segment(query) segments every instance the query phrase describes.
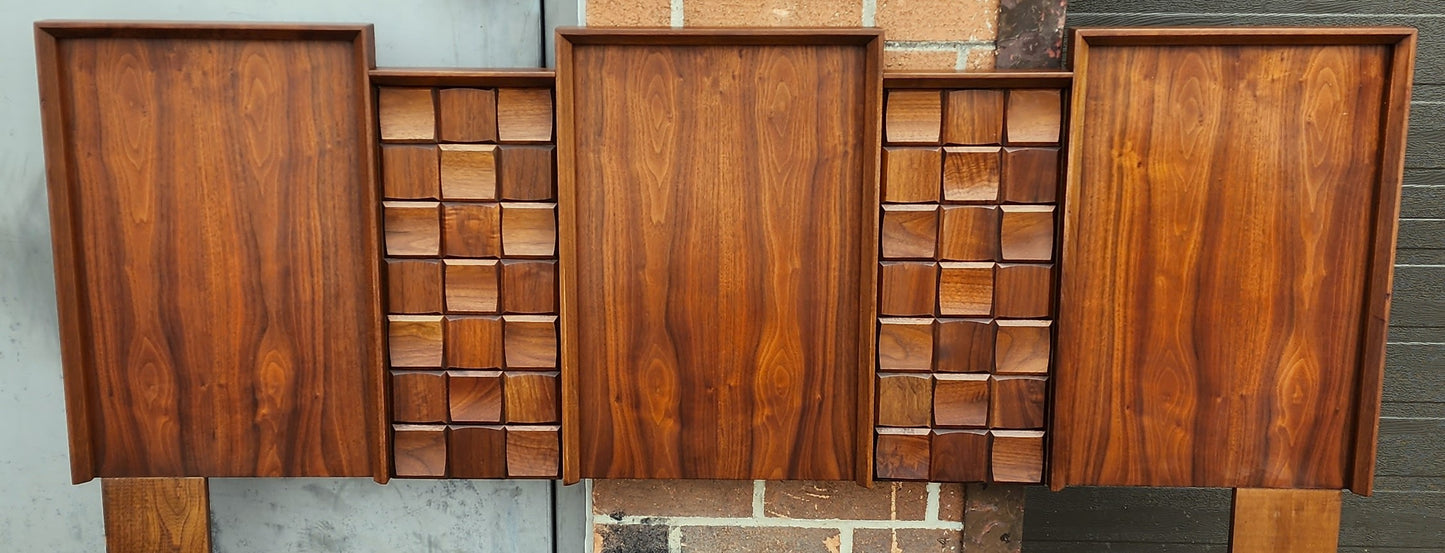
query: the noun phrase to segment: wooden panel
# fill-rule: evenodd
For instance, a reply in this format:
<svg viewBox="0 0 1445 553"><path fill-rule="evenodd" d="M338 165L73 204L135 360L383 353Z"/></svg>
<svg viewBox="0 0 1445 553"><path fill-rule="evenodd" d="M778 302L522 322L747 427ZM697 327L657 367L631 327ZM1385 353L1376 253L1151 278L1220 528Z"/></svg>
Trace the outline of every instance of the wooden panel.
<svg viewBox="0 0 1445 553"><path fill-rule="evenodd" d="M501 184L501 198L509 200L549 200L555 198L555 148L551 146L503 146L500 150L502 159Z"/></svg>
<svg viewBox="0 0 1445 553"><path fill-rule="evenodd" d="M556 277L557 261L545 260L506 260L502 265L503 289L504 293L503 306L506 313L550 313L556 311L557 284Z"/></svg>
<svg viewBox="0 0 1445 553"><path fill-rule="evenodd" d="M971 90L951 90L946 93L946 118L944 122L943 135L944 142L948 144L981 145L1001 143L1004 124L1004 94L1003 90L973 89Z"/></svg>
<svg viewBox="0 0 1445 553"><path fill-rule="evenodd" d="M938 321L938 327L936 343L936 370L940 372L988 373L994 364L995 328L988 319L944 319Z"/></svg>
<svg viewBox="0 0 1445 553"><path fill-rule="evenodd" d="M1070 140L1069 160L1054 423L1052 484L1336 488L1368 492L1373 471L1380 379L1414 35L1413 29L1347 30L1080 31L1074 52L1078 70L1070 127L1076 138L1086 129L1090 140ZM1165 119L1197 121L1187 126L1154 125Z"/></svg>
<svg viewBox="0 0 1445 553"><path fill-rule="evenodd" d="M560 433L557 426L549 427L508 427L506 431L506 458L508 478L555 478L559 476L560 464Z"/></svg>
<svg viewBox="0 0 1445 553"><path fill-rule="evenodd" d="M881 38L877 30L675 31L637 36L623 30L564 30L559 41L558 85L563 124L559 142L563 278L564 368L577 412L563 420L576 430L578 475L586 477L845 479L870 480L875 276L878 224L876 186L881 110Z"/></svg>
<svg viewBox="0 0 1445 553"><path fill-rule="evenodd" d="M392 313L413 314L436 314L442 312L442 266L440 262L429 260L390 259L385 262L388 294L388 308Z"/></svg>
<svg viewBox="0 0 1445 553"><path fill-rule="evenodd" d="M378 90L378 111L381 139L387 141L432 141L435 136L435 98L431 88L411 88L383 87Z"/></svg>
<svg viewBox="0 0 1445 553"><path fill-rule="evenodd" d="M995 356L995 372L999 374L1048 374L1051 346L1051 322L1030 320L998 320Z"/></svg>
<svg viewBox="0 0 1445 553"><path fill-rule="evenodd" d="M991 434L991 469L992 479L997 482L1018 483L1038 483L1042 480L1044 447L1042 431L1015 431L993 430Z"/></svg>
<svg viewBox="0 0 1445 553"><path fill-rule="evenodd" d="M439 113L438 124L438 139L447 142L493 142L497 139L496 100L495 90L486 89L459 88L450 88L438 90Z"/></svg>
<svg viewBox="0 0 1445 553"><path fill-rule="evenodd" d="M940 430L934 432L932 436L930 469L931 473L930 480L948 482L977 482L989 480L989 436L985 430Z"/></svg>
<svg viewBox="0 0 1445 553"><path fill-rule="evenodd" d="M381 146L383 195L388 199L439 199L440 188L439 155L437 148L431 145L386 144Z"/></svg>
<svg viewBox="0 0 1445 553"><path fill-rule="evenodd" d="M503 203L501 207L501 229L503 254L508 257L549 257L556 255L557 229L556 225L555 204L545 203Z"/></svg>
<svg viewBox="0 0 1445 553"><path fill-rule="evenodd" d="M503 359L503 323L499 317L468 316L448 315L446 319L446 367L451 368L477 369L488 368L501 368Z"/></svg>
<svg viewBox="0 0 1445 553"><path fill-rule="evenodd" d="M1006 140L1008 144L1056 144L1061 140L1062 117L1062 96L1060 91L1055 89L1021 90L1017 89L1009 91L1007 99L1006 120Z"/></svg>
<svg viewBox="0 0 1445 553"><path fill-rule="evenodd" d="M991 203L999 198L1001 150L996 146L975 146L973 147L948 147L944 149L943 172L943 200L949 202L978 202Z"/></svg>
<svg viewBox="0 0 1445 553"><path fill-rule="evenodd" d="M900 316L931 316L935 310L936 285L938 278L937 264L916 262L885 262L880 264L881 298L878 305L879 315Z"/></svg>
<svg viewBox="0 0 1445 553"><path fill-rule="evenodd" d="M504 392L505 404L505 418L508 423L558 423L558 382L556 373L518 373L508 372L505 376Z"/></svg>
<svg viewBox="0 0 1445 553"><path fill-rule="evenodd" d="M885 117L886 141L891 144L937 144L940 140L943 113L941 92L937 90L901 90L888 92Z"/></svg>
<svg viewBox="0 0 1445 553"><path fill-rule="evenodd" d="M502 249L501 209L498 203L447 203L442 206L443 246L443 255L450 257L500 257Z"/></svg>
<svg viewBox="0 0 1445 553"><path fill-rule="evenodd" d="M939 239L939 258L943 260L956 261L993 261L999 258L999 244L1000 220L998 208L993 206L942 206L942 224Z"/></svg>
<svg viewBox="0 0 1445 553"><path fill-rule="evenodd" d="M370 26L189 25L162 23L89 24L41 23L36 32L60 317L74 478L166 476L387 476L385 429L379 197L371 95L365 85L371 58Z"/></svg>
<svg viewBox="0 0 1445 553"><path fill-rule="evenodd" d="M452 426L449 431L448 452L449 476L453 478L507 478L506 461L507 456L506 443L506 431L499 427Z"/></svg>
<svg viewBox="0 0 1445 553"><path fill-rule="evenodd" d="M414 256L433 257L439 255L441 239L441 223L440 204L436 202L389 202L383 203L386 254L390 256Z"/></svg>
<svg viewBox="0 0 1445 553"><path fill-rule="evenodd" d="M1049 316L1052 299L1052 265L1026 264L997 264L994 294L994 307L996 316L1002 318L1040 318Z"/></svg>
<svg viewBox="0 0 1445 553"><path fill-rule="evenodd" d="M1005 205L1000 207L1001 215L999 238L1001 258L1006 261L1048 261L1052 259L1054 244L1054 206L1036 205Z"/></svg>
<svg viewBox="0 0 1445 553"><path fill-rule="evenodd" d="M994 289L994 264L990 262L978 263L940 262L938 292L938 310L941 315L950 316L989 316L992 312Z"/></svg>
<svg viewBox="0 0 1445 553"><path fill-rule="evenodd" d="M1044 377L1024 376L1000 376L993 379L990 406L990 424L991 428L1012 429L1043 429L1045 407L1046 381Z"/></svg>
<svg viewBox="0 0 1445 553"><path fill-rule="evenodd" d="M877 416L878 424L882 426L911 427L926 427L930 424L932 405L932 382L929 375L895 374L877 376L878 412Z"/></svg>
<svg viewBox="0 0 1445 553"><path fill-rule="evenodd" d="M489 200L497 198L497 146L488 144L440 144L440 184L443 198L451 200Z"/></svg>
<svg viewBox="0 0 1445 553"><path fill-rule="evenodd" d="M935 254L935 246L938 239L938 207L934 205L884 205L881 226L882 230L881 249L884 258L893 259L923 258L932 259Z"/></svg>
<svg viewBox="0 0 1445 553"><path fill-rule="evenodd" d="M935 376L936 383L933 396L934 425L941 427L989 427L989 378L985 375L977 374L941 374Z"/></svg>
<svg viewBox="0 0 1445 553"><path fill-rule="evenodd" d="M499 288L499 263L495 260L449 259L445 261L445 285L446 307L449 312L493 313L499 311L501 292Z"/></svg>
<svg viewBox="0 0 1445 553"><path fill-rule="evenodd" d="M106 548L107 553L211 553L208 481L203 478L104 478L102 482Z"/></svg>
<svg viewBox="0 0 1445 553"><path fill-rule="evenodd" d="M544 88L502 88L497 91L497 114L498 136L502 142L548 142L552 140L553 130L553 113L552 90Z"/></svg>
<svg viewBox="0 0 1445 553"><path fill-rule="evenodd" d="M1028 203L1037 204L1052 203L1056 201L1059 188L1059 148L1023 147L1008 147L1003 149L1000 191L999 196L1005 203Z"/></svg>
<svg viewBox="0 0 1445 553"><path fill-rule="evenodd" d="M442 366L443 352L443 317L427 315L388 315L388 347L391 366L413 368L438 368Z"/></svg>
<svg viewBox="0 0 1445 553"><path fill-rule="evenodd" d="M448 404L447 379L445 374L439 371L393 371L391 376L392 420L398 422L428 423L448 421Z"/></svg>
<svg viewBox="0 0 1445 553"><path fill-rule="evenodd" d="M943 151L939 148L884 148L882 155L883 165L882 188L884 201L892 203L909 203L938 202L943 174Z"/></svg>
<svg viewBox="0 0 1445 553"><path fill-rule="evenodd" d="M878 369L884 371L929 371L932 367L934 348L934 338L933 319L893 318L886 318L879 321L879 334L877 350L878 360Z"/></svg>
<svg viewBox="0 0 1445 553"><path fill-rule="evenodd" d="M438 478L446 476L447 466L447 427L428 425L396 425L393 434L395 475L399 477L415 477Z"/></svg>
<svg viewBox="0 0 1445 553"><path fill-rule="evenodd" d="M502 373L495 371L447 371L447 404L451 421L471 423L498 423L502 422L503 404L503 382ZM456 429L453 428L453 441L455 446Z"/></svg>
<svg viewBox="0 0 1445 553"><path fill-rule="evenodd" d="M556 316L550 315L508 315L505 317L504 334L506 367L510 369L553 369L557 367L558 347Z"/></svg>
<svg viewBox="0 0 1445 553"><path fill-rule="evenodd" d="M930 432L926 429L879 429L875 449L875 464L878 478L883 479L912 480L926 480L930 477L931 443Z"/></svg>
<svg viewBox="0 0 1445 553"><path fill-rule="evenodd" d="M1230 553L1323 553L1338 551L1342 493L1330 490L1302 490L1238 489L1234 492Z"/></svg>

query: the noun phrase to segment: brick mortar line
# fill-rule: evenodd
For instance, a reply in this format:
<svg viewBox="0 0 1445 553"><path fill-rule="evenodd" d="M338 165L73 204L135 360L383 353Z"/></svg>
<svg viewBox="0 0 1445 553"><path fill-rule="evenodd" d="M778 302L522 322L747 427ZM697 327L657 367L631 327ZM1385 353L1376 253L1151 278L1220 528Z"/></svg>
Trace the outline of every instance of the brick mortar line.
<svg viewBox="0 0 1445 553"><path fill-rule="evenodd" d="M950 41L885 41L885 48L896 49L903 49L925 51L955 51L961 47L974 47L979 46L996 47L996 41L990 40Z"/></svg>
<svg viewBox="0 0 1445 553"><path fill-rule="evenodd" d="M749 528L817 528L842 530L847 529L917 529L940 530L963 530L963 523L950 521L873 520L823 519L697 517L693 516L679 517L632 515L624 516L620 521L606 514L594 514L594 524L619 526L664 524L669 527L708 526L719 526Z"/></svg>
<svg viewBox="0 0 1445 553"><path fill-rule="evenodd" d="M670 23L672 27L683 27L685 23L684 20L684 7L683 0L670 0Z"/></svg>
<svg viewBox="0 0 1445 553"><path fill-rule="evenodd" d="M941 493L941 484L936 482L931 482L927 484L927 491L924 520L932 522L939 520L938 516L940 511Z"/></svg>
<svg viewBox="0 0 1445 553"><path fill-rule="evenodd" d="M861 16L861 26L866 27L876 27L876 20L877 0L863 0Z"/></svg>
<svg viewBox="0 0 1445 553"><path fill-rule="evenodd" d="M766 518L765 505L766 484L764 480L755 480L754 485L752 499L752 516L755 518Z"/></svg>
<svg viewBox="0 0 1445 553"><path fill-rule="evenodd" d="M845 530L840 530L839 536L840 540L839 546L839 553L853 553L853 541L854 529L851 527Z"/></svg>

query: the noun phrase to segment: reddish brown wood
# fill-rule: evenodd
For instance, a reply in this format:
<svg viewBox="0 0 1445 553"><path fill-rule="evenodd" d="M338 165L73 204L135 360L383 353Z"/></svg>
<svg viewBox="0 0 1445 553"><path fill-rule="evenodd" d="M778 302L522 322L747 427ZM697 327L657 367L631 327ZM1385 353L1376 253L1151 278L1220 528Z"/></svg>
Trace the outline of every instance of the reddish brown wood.
<svg viewBox="0 0 1445 553"><path fill-rule="evenodd" d="M558 426L509 426L506 431L506 460L508 477L515 478L556 478L559 474L560 466L560 439Z"/></svg>
<svg viewBox="0 0 1445 553"><path fill-rule="evenodd" d="M1051 348L1051 322L1035 320L996 320L997 332L994 373L1003 374L1032 374L1043 375L1048 373Z"/></svg>
<svg viewBox="0 0 1445 553"><path fill-rule="evenodd" d="M495 371L458 371L452 370L447 372L447 402L451 421L459 423L500 423L503 419L503 384L502 373ZM453 445L456 445L456 428L453 428Z"/></svg>
<svg viewBox="0 0 1445 553"><path fill-rule="evenodd" d="M387 307L390 312L402 314L439 314L443 310L442 263L433 260L389 259L386 262L386 272L388 295Z"/></svg>
<svg viewBox="0 0 1445 553"><path fill-rule="evenodd" d="M389 201L383 203L386 254L390 256L433 257L439 255L441 244L441 215L440 204L436 202L413 202Z"/></svg>
<svg viewBox="0 0 1445 553"><path fill-rule="evenodd" d="M498 149L495 145L485 144L443 144L438 147L440 151L440 185L442 197L451 200L491 200L497 198L498 178Z"/></svg>
<svg viewBox="0 0 1445 553"><path fill-rule="evenodd" d="M1328 490L1235 489L1231 521L1230 553L1329 553L1338 551L1342 500L1340 491Z"/></svg>
<svg viewBox="0 0 1445 553"><path fill-rule="evenodd" d="M993 378L990 402L990 427L998 429L1040 429L1044 427L1046 378L1037 376L998 376Z"/></svg>
<svg viewBox="0 0 1445 553"><path fill-rule="evenodd" d="M989 436L985 430L940 430L933 433L931 448L931 474L929 480L947 482L980 482L989 480Z"/></svg>
<svg viewBox="0 0 1445 553"><path fill-rule="evenodd" d="M460 88L447 88L438 91L438 138L445 142L494 142L497 138L497 116L495 91L490 89Z"/></svg>
<svg viewBox="0 0 1445 553"><path fill-rule="evenodd" d="M879 374L877 382L878 412L877 424L881 426L910 427L926 427L930 426L933 399L932 380L928 375L908 374Z"/></svg>
<svg viewBox="0 0 1445 553"><path fill-rule="evenodd" d="M500 276L499 264L496 260L448 259L445 263L445 291L447 311L453 313L493 313L499 311L501 292L499 288Z"/></svg>
<svg viewBox="0 0 1445 553"><path fill-rule="evenodd" d="M878 478L883 479L910 480L927 480L930 476L931 444L930 430L924 429L895 429L879 428L877 436L875 463Z"/></svg>
<svg viewBox="0 0 1445 553"><path fill-rule="evenodd" d="M944 148L943 183L943 201L949 202L992 203L999 198L1000 172L1000 148L996 146L951 146Z"/></svg>
<svg viewBox="0 0 1445 553"><path fill-rule="evenodd" d="M555 204L545 203L523 203L509 202L501 205L502 252L507 257L551 257L556 255L557 232Z"/></svg>
<svg viewBox="0 0 1445 553"><path fill-rule="evenodd" d="M393 432L395 475L401 477L441 478L447 476L448 443L448 427L439 425L396 425Z"/></svg>
<svg viewBox="0 0 1445 553"><path fill-rule="evenodd" d="M380 122L380 135L382 140L399 142L416 141L430 142L434 140L436 126L435 115L436 107L434 90L427 88L411 88L383 87L378 90L378 114Z"/></svg>
<svg viewBox="0 0 1445 553"><path fill-rule="evenodd" d="M556 311L558 290L556 270L558 262L550 260L507 260L502 263L503 293L503 308L506 313L551 313Z"/></svg>
<svg viewBox="0 0 1445 553"><path fill-rule="evenodd" d="M528 200L532 201L549 200L555 198L555 146L509 146L500 147L501 166L500 185L502 198L508 200Z"/></svg>
<svg viewBox="0 0 1445 553"><path fill-rule="evenodd" d="M1391 267L1415 30L1397 29L1085 30L1077 34L1067 193L1054 419L1052 485L1138 485L1334 488L1370 491ZM1195 121L1185 126L1154 126L1141 112Z"/></svg>
<svg viewBox="0 0 1445 553"><path fill-rule="evenodd" d="M937 322L936 353L936 370L940 372L971 373L988 373L994 363L995 326L987 319L942 319Z"/></svg>
<svg viewBox="0 0 1445 553"><path fill-rule="evenodd" d="M884 118L886 141L890 144L939 144L943 123L943 108L941 91L936 90L903 90L888 92Z"/></svg>
<svg viewBox="0 0 1445 553"><path fill-rule="evenodd" d="M1000 192L999 197L1006 203L1044 204L1055 202L1060 188L1059 157L1059 149L1051 147L1008 147L1003 149Z"/></svg>
<svg viewBox="0 0 1445 553"><path fill-rule="evenodd" d="M453 426L449 428L448 450L448 475L453 478L507 478L507 461L506 432L502 427Z"/></svg>
<svg viewBox="0 0 1445 553"><path fill-rule="evenodd" d="M892 203L914 203L937 202L940 195L943 172L943 151L939 148L891 147L883 149L882 156L883 167L882 188L883 200Z"/></svg>
<svg viewBox="0 0 1445 553"><path fill-rule="evenodd" d="M880 266L881 295L878 304L878 314L890 316L931 316L935 310L936 286L938 279L938 266L934 263L912 262L882 262Z"/></svg>
<svg viewBox="0 0 1445 553"><path fill-rule="evenodd" d="M1043 477L1044 432L1028 430L1013 431L993 430L990 449L992 480L996 482L1017 483L1040 483Z"/></svg>
<svg viewBox="0 0 1445 553"><path fill-rule="evenodd" d="M382 161L382 180L384 197L388 199L436 199L440 197L440 170L438 149L432 145L386 144L381 147Z"/></svg>
<svg viewBox="0 0 1445 553"><path fill-rule="evenodd" d="M506 367L510 369L557 369L558 351L557 317L553 315L506 315L504 326L505 360Z"/></svg>
<svg viewBox="0 0 1445 553"><path fill-rule="evenodd" d="M1026 88L1068 88L1073 78L1073 73L1066 71L1015 71L953 72L942 71L937 72L889 71L884 73L884 86L888 89L922 88L927 89L989 89Z"/></svg>
<svg viewBox="0 0 1445 553"><path fill-rule="evenodd" d="M938 229L939 222L937 205L884 205L881 224L882 231L881 244L882 256L887 259L930 259L934 257L939 234Z"/></svg>
<svg viewBox="0 0 1445 553"><path fill-rule="evenodd" d="M989 427L990 394L988 376L980 374L939 374L934 377L936 382L933 397L933 424L938 427Z"/></svg>
<svg viewBox="0 0 1445 553"><path fill-rule="evenodd" d="M1004 94L1002 90L976 90L951 90L946 93L945 113L943 139L946 144L978 145L1001 144L1004 125Z"/></svg>
<svg viewBox="0 0 1445 553"><path fill-rule="evenodd" d="M940 262L938 285L938 313L945 316L957 316L986 317L991 315L994 298L994 263L990 262Z"/></svg>
<svg viewBox="0 0 1445 553"><path fill-rule="evenodd" d="M1053 282L1052 265L1003 263L997 265L994 293L994 315L1000 318L1042 318L1050 316L1053 297Z"/></svg>
<svg viewBox="0 0 1445 553"><path fill-rule="evenodd" d="M563 30L558 57L562 125L560 176L563 280L563 371L575 373L577 424L582 477L659 477L868 479L875 285L878 122L881 111L881 36L877 30L788 32L666 32L638 39L635 31ZM768 47L740 47L734 38L751 36ZM724 42L680 47L669 39Z"/></svg>
<svg viewBox="0 0 1445 553"><path fill-rule="evenodd" d="M1031 144L1056 144L1061 141L1062 118L1062 95L1059 89L1013 89L1007 94L1005 140L1010 145Z"/></svg>
<svg viewBox="0 0 1445 553"><path fill-rule="evenodd" d="M393 371L391 376L392 416L394 422L425 423L448 422L448 396L446 375L439 371Z"/></svg>
<svg viewBox="0 0 1445 553"><path fill-rule="evenodd" d="M557 373L522 373L508 372L505 376L504 391L505 404L504 408L506 423L513 424L557 423L559 418L558 387Z"/></svg>
<svg viewBox="0 0 1445 553"><path fill-rule="evenodd" d="M497 115L498 139L505 142L550 142L553 137L553 101L551 88L502 88L497 90Z"/></svg>
<svg viewBox="0 0 1445 553"><path fill-rule="evenodd" d="M391 366L405 368L442 368L444 334L443 317L438 315L388 315L388 349Z"/></svg>
<svg viewBox="0 0 1445 553"><path fill-rule="evenodd" d="M102 484L106 547L107 553L210 553L211 545L208 482L203 478L104 478Z"/></svg>
<svg viewBox="0 0 1445 553"><path fill-rule="evenodd" d="M388 476L381 307L377 167L366 73L372 63L370 26L218 25L147 23L41 22L36 30L68 408L74 478L164 476Z"/></svg>
<svg viewBox="0 0 1445 553"><path fill-rule="evenodd" d="M994 206L943 206L942 211L942 222L939 240L939 259L951 261L995 261L999 256L999 247L1000 219L998 209Z"/></svg>
<svg viewBox="0 0 1445 553"><path fill-rule="evenodd" d="M878 369L882 371L927 371L931 369L934 356L934 336L933 319L923 318L886 318L879 321L879 335L877 348L878 362Z"/></svg>
<svg viewBox="0 0 1445 553"><path fill-rule="evenodd" d="M502 231L501 210L499 204L491 203L445 203L442 207L443 234L442 238L443 254L448 257L465 257L469 258L500 257L502 250Z"/></svg>
<svg viewBox="0 0 1445 553"><path fill-rule="evenodd" d="M445 359L447 368L478 369L502 367L503 357L503 324L500 317L448 315L446 319Z"/></svg>

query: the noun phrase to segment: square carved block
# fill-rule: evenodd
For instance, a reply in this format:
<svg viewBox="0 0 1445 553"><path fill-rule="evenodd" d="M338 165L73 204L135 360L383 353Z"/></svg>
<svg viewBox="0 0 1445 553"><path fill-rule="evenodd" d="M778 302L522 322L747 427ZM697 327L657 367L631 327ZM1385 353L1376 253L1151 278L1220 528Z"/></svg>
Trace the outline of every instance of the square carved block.
<svg viewBox="0 0 1445 553"><path fill-rule="evenodd" d="M875 472L877 478L892 480L926 480L930 477L931 441L930 432L926 429L878 429L875 447Z"/></svg>
<svg viewBox="0 0 1445 553"><path fill-rule="evenodd" d="M1034 264L998 264L995 291L995 316L1002 318L1045 318L1050 316L1052 293L1052 265Z"/></svg>
<svg viewBox="0 0 1445 553"><path fill-rule="evenodd" d="M505 400L505 418L508 423L558 423L558 379L556 373L516 373L508 372L505 376L505 383L503 387Z"/></svg>
<svg viewBox="0 0 1445 553"><path fill-rule="evenodd" d="M992 480L996 482L1017 483L1039 483L1042 477L1043 467L1043 441L1044 433L1040 431L996 431L991 431L992 437L991 452Z"/></svg>
<svg viewBox="0 0 1445 553"><path fill-rule="evenodd" d="M989 405L989 377L984 374L937 374L933 396L934 425L941 427L973 427L984 428L988 427Z"/></svg>
<svg viewBox="0 0 1445 553"><path fill-rule="evenodd" d="M553 369L557 367L558 350L557 319L556 315L506 315L504 319L505 362L508 369Z"/></svg>
<svg viewBox="0 0 1445 553"><path fill-rule="evenodd" d="M1001 198L1005 203L1033 203L1038 204L1055 203L1059 188L1059 147L1007 147L1003 151Z"/></svg>
<svg viewBox="0 0 1445 553"><path fill-rule="evenodd" d="M880 264L881 278L881 297L878 314L886 316L931 316L934 312L936 287L938 271L936 264L919 262L884 262Z"/></svg>
<svg viewBox="0 0 1445 553"><path fill-rule="evenodd" d="M438 95L440 105L438 130L441 142L493 142L497 140L496 99L495 93L492 89L449 88L439 90Z"/></svg>
<svg viewBox="0 0 1445 553"><path fill-rule="evenodd" d="M882 257L890 259L932 259L935 254L935 247L938 237L938 205L884 205L881 226L881 243Z"/></svg>
<svg viewBox="0 0 1445 553"><path fill-rule="evenodd" d="M507 200L538 201L555 199L555 146L502 146L501 151L501 198Z"/></svg>
<svg viewBox="0 0 1445 553"><path fill-rule="evenodd" d="M394 472L397 477L441 478L447 475L447 426L393 425Z"/></svg>
<svg viewBox="0 0 1445 553"><path fill-rule="evenodd" d="M503 359L503 323L500 317L448 315L446 319L446 362L448 368L475 369L501 368Z"/></svg>
<svg viewBox="0 0 1445 553"><path fill-rule="evenodd" d="M557 233L556 204L546 203L502 203L501 208L501 226L503 254L508 257L542 257L556 255Z"/></svg>
<svg viewBox="0 0 1445 553"><path fill-rule="evenodd" d="M877 350L879 371L928 371L932 368L934 336L933 318L883 318L879 322Z"/></svg>
<svg viewBox="0 0 1445 553"><path fill-rule="evenodd" d="M943 198L945 202L967 202L990 203L998 200L1001 175L1000 163L1001 157L1000 148L996 146L975 146L971 147L948 147L944 149L943 182Z"/></svg>
<svg viewBox="0 0 1445 553"><path fill-rule="evenodd" d="M440 204L436 202L396 202L388 201L383 203L386 256L409 256L436 257L440 251Z"/></svg>
<svg viewBox="0 0 1445 553"><path fill-rule="evenodd" d="M498 311L500 298L498 260L448 259L445 263L446 272L445 283L446 309L451 312L493 313Z"/></svg>
<svg viewBox="0 0 1445 553"><path fill-rule="evenodd" d="M461 423L501 423L503 414L503 382L502 373L497 371L447 371L447 404L451 421Z"/></svg>
<svg viewBox="0 0 1445 553"><path fill-rule="evenodd" d="M990 262L940 262L938 299L939 313L945 316L990 316L992 309L994 290L994 263Z"/></svg>
<svg viewBox="0 0 1445 553"><path fill-rule="evenodd" d="M556 262L548 260L505 260L502 267L504 296L503 307L507 313L530 313L539 314L555 312L557 291L556 272Z"/></svg>
<svg viewBox="0 0 1445 553"><path fill-rule="evenodd" d="M452 426L449 430L448 456L449 474L452 478L471 479L506 478L506 429L499 427L469 426Z"/></svg>
<svg viewBox="0 0 1445 553"><path fill-rule="evenodd" d="M387 310L393 313L412 314L438 314L442 312L442 267L440 261L409 259L386 259L386 270L388 301Z"/></svg>
<svg viewBox="0 0 1445 553"><path fill-rule="evenodd" d="M1038 429L1044 426L1044 411L1046 388L1046 378L1033 376L995 376L993 380L990 414L990 426L994 428L1009 429Z"/></svg>
<svg viewBox="0 0 1445 553"><path fill-rule="evenodd" d="M884 168L883 173L883 201L890 203L933 203L939 200L942 178L942 157L943 151L939 148L884 148L882 156Z"/></svg>
<svg viewBox="0 0 1445 553"><path fill-rule="evenodd" d="M509 426L506 430L506 452L508 476L513 478L526 477L557 478L560 467L560 439L558 426L543 426L527 427Z"/></svg>
<svg viewBox="0 0 1445 553"><path fill-rule="evenodd" d="M1036 320L996 320L998 330L995 353L995 372L999 374L1026 374L1043 375L1048 373L1051 345L1051 322Z"/></svg>
<svg viewBox="0 0 1445 553"><path fill-rule="evenodd" d="M383 194L386 199L438 199L440 191L439 155L437 146L429 145L397 144L385 144L381 146Z"/></svg>
<svg viewBox="0 0 1445 553"><path fill-rule="evenodd" d="M378 92L378 114L381 141L428 142L435 140L435 102L432 88L413 88L381 87Z"/></svg>
<svg viewBox="0 0 1445 553"><path fill-rule="evenodd" d="M466 257L470 258L491 257L501 257L501 207L495 203L447 203L442 206L443 244L443 253L449 257Z"/></svg>
<svg viewBox="0 0 1445 553"><path fill-rule="evenodd" d="M988 480L989 464L989 436L985 430L938 430L933 432L932 441L931 480L942 482L982 482Z"/></svg>
<svg viewBox="0 0 1445 553"><path fill-rule="evenodd" d="M939 242L939 259L951 261L995 261L999 256L999 235L1000 231L998 208L994 206L943 206L942 211L942 221Z"/></svg>
<svg viewBox="0 0 1445 553"><path fill-rule="evenodd" d="M930 423L930 414L932 407L932 382L930 376L914 374L894 374L892 375L878 375L877 380L877 389L878 403L877 424L881 426L908 427L928 427Z"/></svg>
<svg viewBox="0 0 1445 553"><path fill-rule="evenodd" d="M446 422L448 417L447 400L447 382L445 373L437 371L392 371L391 377L392 416L394 422L419 423L439 423Z"/></svg>
<svg viewBox="0 0 1445 553"><path fill-rule="evenodd" d="M889 90L886 97L885 123L886 141L891 144L936 144L940 142L943 112L941 90Z"/></svg>
<svg viewBox="0 0 1445 553"><path fill-rule="evenodd" d="M1000 236L1000 251L1002 259L1008 261L1048 261L1052 259L1054 243L1054 207L1046 205L1005 205L1000 207L1001 213Z"/></svg>
<svg viewBox="0 0 1445 553"><path fill-rule="evenodd" d="M551 89L537 88L512 89L505 88L497 90L497 126L498 138L504 142L547 142L553 139L553 102Z"/></svg>
<svg viewBox="0 0 1445 553"><path fill-rule="evenodd" d="M497 146L489 144L441 144L440 149L440 177L442 197L449 200L494 200L497 196Z"/></svg>
<svg viewBox="0 0 1445 553"><path fill-rule="evenodd" d="M940 372L963 373L988 373L993 366L994 360L995 326L987 319L941 319L937 322L936 341L936 370Z"/></svg>
<svg viewBox="0 0 1445 553"><path fill-rule="evenodd" d="M442 368L443 346L443 317L431 315L388 315L388 347L391 366L405 368Z"/></svg>
<svg viewBox="0 0 1445 553"><path fill-rule="evenodd" d="M975 89L977 90L953 90L947 92L946 118L944 126L944 142L950 144L977 145L1002 143L1002 138L1004 123L1004 92L1000 90Z"/></svg>
<svg viewBox="0 0 1445 553"><path fill-rule="evenodd" d="M1008 144L1057 144L1060 140L1062 124L1062 100L1060 91L1051 89L1043 90L1018 89L1009 91L1007 98L1006 121L1006 140Z"/></svg>

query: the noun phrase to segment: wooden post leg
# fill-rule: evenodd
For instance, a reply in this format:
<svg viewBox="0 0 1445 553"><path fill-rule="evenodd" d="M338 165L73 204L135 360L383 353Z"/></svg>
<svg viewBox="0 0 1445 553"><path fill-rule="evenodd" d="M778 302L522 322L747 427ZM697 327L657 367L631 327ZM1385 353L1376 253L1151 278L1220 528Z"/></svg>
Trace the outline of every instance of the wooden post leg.
<svg viewBox="0 0 1445 553"><path fill-rule="evenodd" d="M1342 491L1332 490L1236 489L1234 493L1230 552L1235 553L1333 553L1337 550L1342 496Z"/></svg>
<svg viewBox="0 0 1445 553"><path fill-rule="evenodd" d="M107 549L108 553L211 553L208 483L205 478L125 478L121 479L102 479L102 489Z"/></svg>

